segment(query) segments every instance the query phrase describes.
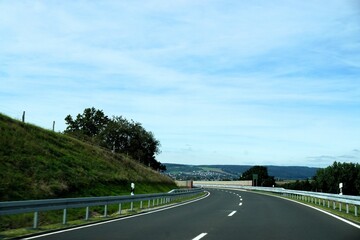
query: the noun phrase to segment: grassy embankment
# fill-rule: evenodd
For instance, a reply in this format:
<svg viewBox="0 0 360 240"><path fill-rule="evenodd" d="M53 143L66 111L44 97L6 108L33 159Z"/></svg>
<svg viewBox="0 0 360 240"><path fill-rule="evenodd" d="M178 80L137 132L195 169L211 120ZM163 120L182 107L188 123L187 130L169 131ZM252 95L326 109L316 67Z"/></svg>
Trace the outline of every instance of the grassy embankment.
<svg viewBox="0 0 360 240"><path fill-rule="evenodd" d="M136 183L136 194L145 193L164 192L177 187L171 179L152 170L121 154L114 154L108 151L62 134L43 129L33 125L23 123L0 114L0 201L7 201L54 198L119 195L130 194L130 182ZM1 221L0 229L5 229L9 227L19 227L24 224L29 224L28 220L18 219L15 225Z"/></svg>

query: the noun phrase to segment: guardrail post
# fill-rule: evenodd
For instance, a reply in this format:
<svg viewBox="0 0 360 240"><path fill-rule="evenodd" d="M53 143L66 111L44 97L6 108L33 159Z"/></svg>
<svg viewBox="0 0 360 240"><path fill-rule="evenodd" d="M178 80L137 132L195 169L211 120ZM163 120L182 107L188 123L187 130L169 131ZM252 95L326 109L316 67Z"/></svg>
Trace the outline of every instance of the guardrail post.
<svg viewBox="0 0 360 240"><path fill-rule="evenodd" d="M346 207L346 213L349 214L349 204L347 202Z"/></svg>
<svg viewBox="0 0 360 240"><path fill-rule="evenodd" d="M336 203L337 202L333 201L333 208L335 211L336 207Z"/></svg>
<svg viewBox="0 0 360 240"><path fill-rule="evenodd" d="M140 201L140 209L144 208L143 207L143 201Z"/></svg>
<svg viewBox="0 0 360 240"><path fill-rule="evenodd" d="M36 229L38 228L38 212L34 212L34 215L33 228Z"/></svg>
<svg viewBox="0 0 360 240"><path fill-rule="evenodd" d="M328 199L328 208L330 208L330 201Z"/></svg>
<svg viewBox="0 0 360 240"><path fill-rule="evenodd" d="M343 203L339 202L339 210L341 213L342 209L342 204Z"/></svg>
<svg viewBox="0 0 360 240"><path fill-rule="evenodd" d="M355 204L354 208L355 206L355 215L357 218L358 215L357 210L357 206Z"/></svg>
<svg viewBox="0 0 360 240"><path fill-rule="evenodd" d="M153 199L153 204L152 204L154 208L155 204L155 199Z"/></svg>
<svg viewBox="0 0 360 240"><path fill-rule="evenodd" d="M325 200L323 198L323 207L325 207Z"/></svg>
<svg viewBox="0 0 360 240"><path fill-rule="evenodd" d="M104 217L108 217L107 216L108 205L105 205L104 208Z"/></svg>
<svg viewBox="0 0 360 240"><path fill-rule="evenodd" d="M131 202L131 209L129 210L133 211L133 202Z"/></svg>
<svg viewBox="0 0 360 240"><path fill-rule="evenodd" d="M66 225L67 219L67 209L65 209L67 208L63 209L63 220L62 224L65 225Z"/></svg>
<svg viewBox="0 0 360 240"><path fill-rule="evenodd" d="M122 207L121 203L119 203L119 207L118 214L121 215Z"/></svg>
<svg viewBox="0 0 360 240"><path fill-rule="evenodd" d="M149 198L148 203L148 208L150 208L150 204L151 200Z"/></svg>
<svg viewBox="0 0 360 240"><path fill-rule="evenodd" d="M89 207L86 207L86 212L85 219L86 221L89 220Z"/></svg>

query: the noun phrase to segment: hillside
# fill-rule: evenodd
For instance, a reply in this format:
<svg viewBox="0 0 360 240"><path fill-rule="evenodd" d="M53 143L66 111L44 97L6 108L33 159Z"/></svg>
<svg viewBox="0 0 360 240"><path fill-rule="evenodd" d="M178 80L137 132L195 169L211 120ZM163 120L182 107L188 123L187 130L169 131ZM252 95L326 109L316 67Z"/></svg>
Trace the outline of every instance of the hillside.
<svg viewBox="0 0 360 240"><path fill-rule="evenodd" d="M221 180L229 179L232 180L238 179L241 174L253 166L247 165L188 165L176 164L164 163L167 169L166 173L172 177L179 180ZM305 167L299 166L266 166L268 169L269 176L273 176L277 179L295 180L298 179L307 179L313 177L318 169L318 168Z"/></svg>
<svg viewBox="0 0 360 240"><path fill-rule="evenodd" d="M83 196L101 196L108 195L129 194L131 181L136 183L136 193L157 192L166 191L175 187L174 182L168 177L160 174L120 154L114 154L108 151L91 145L62 134L46 130L30 124L25 124L21 122L0 114L0 201L36 199Z"/></svg>

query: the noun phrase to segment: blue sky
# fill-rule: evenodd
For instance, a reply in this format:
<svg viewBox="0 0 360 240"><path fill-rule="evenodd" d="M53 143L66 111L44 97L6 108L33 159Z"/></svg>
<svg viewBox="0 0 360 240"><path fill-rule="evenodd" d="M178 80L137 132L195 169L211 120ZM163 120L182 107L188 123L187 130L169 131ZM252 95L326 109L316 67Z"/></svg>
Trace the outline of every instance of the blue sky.
<svg viewBox="0 0 360 240"><path fill-rule="evenodd" d="M141 123L160 140L162 153L156 157L162 162L192 164L230 164L293 165L325 167L336 161L360 163L360 2L355 0L299 1L283 0L265 1L186 1L39 1L0 1L0 112L18 119L26 110L26 121L51 130L52 122L56 120L56 131L62 131L66 128L64 119L68 114L75 115L88 107L100 108L108 115L123 116Z"/></svg>

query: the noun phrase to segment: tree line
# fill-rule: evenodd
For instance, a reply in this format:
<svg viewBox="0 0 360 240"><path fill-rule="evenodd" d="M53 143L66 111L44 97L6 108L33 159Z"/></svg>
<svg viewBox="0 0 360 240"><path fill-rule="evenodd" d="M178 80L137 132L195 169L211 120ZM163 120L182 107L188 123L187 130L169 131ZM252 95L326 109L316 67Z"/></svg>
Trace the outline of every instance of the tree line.
<svg viewBox="0 0 360 240"><path fill-rule="evenodd" d="M122 153L127 155L139 162L154 169L164 171L167 167L156 160L155 156L160 153L160 143L151 131L147 131L141 124L132 120L128 120L121 116L114 116L111 118L105 115L103 111L93 108L86 108L82 114L78 114L75 119L70 115L66 116L65 120L67 127L64 133L85 141L89 141L95 144L108 149L116 153Z"/></svg>
<svg viewBox="0 0 360 240"><path fill-rule="evenodd" d="M356 163L341 163L335 161L332 165L322 169L319 169L316 174L311 180L299 181L282 185L284 187L289 189L321 192L332 193L336 194L340 193L339 186L340 183L343 183L343 187L342 192L347 195L360 195L360 164Z"/></svg>
<svg viewBox="0 0 360 240"><path fill-rule="evenodd" d="M331 193L336 194L340 194L339 184L342 183L343 184L342 193L348 195L360 195L360 164L356 163L341 163L335 161L332 165L322 169L318 170L315 175L312 179L300 180L279 185L279 187L283 187L288 189L308 191ZM239 180L254 180L253 184L258 186L271 187L276 185L274 177L268 175L267 167L261 166L254 166L243 173Z"/></svg>
<svg viewBox="0 0 360 240"><path fill-rule="evenodd" d="M253 167L252 167L243 173L242 174L240 178L240 180L252 180L254 186L273 187L275 184L275 179L273 176L269 176L267 167L263 166L255 166Z"/></svg>

